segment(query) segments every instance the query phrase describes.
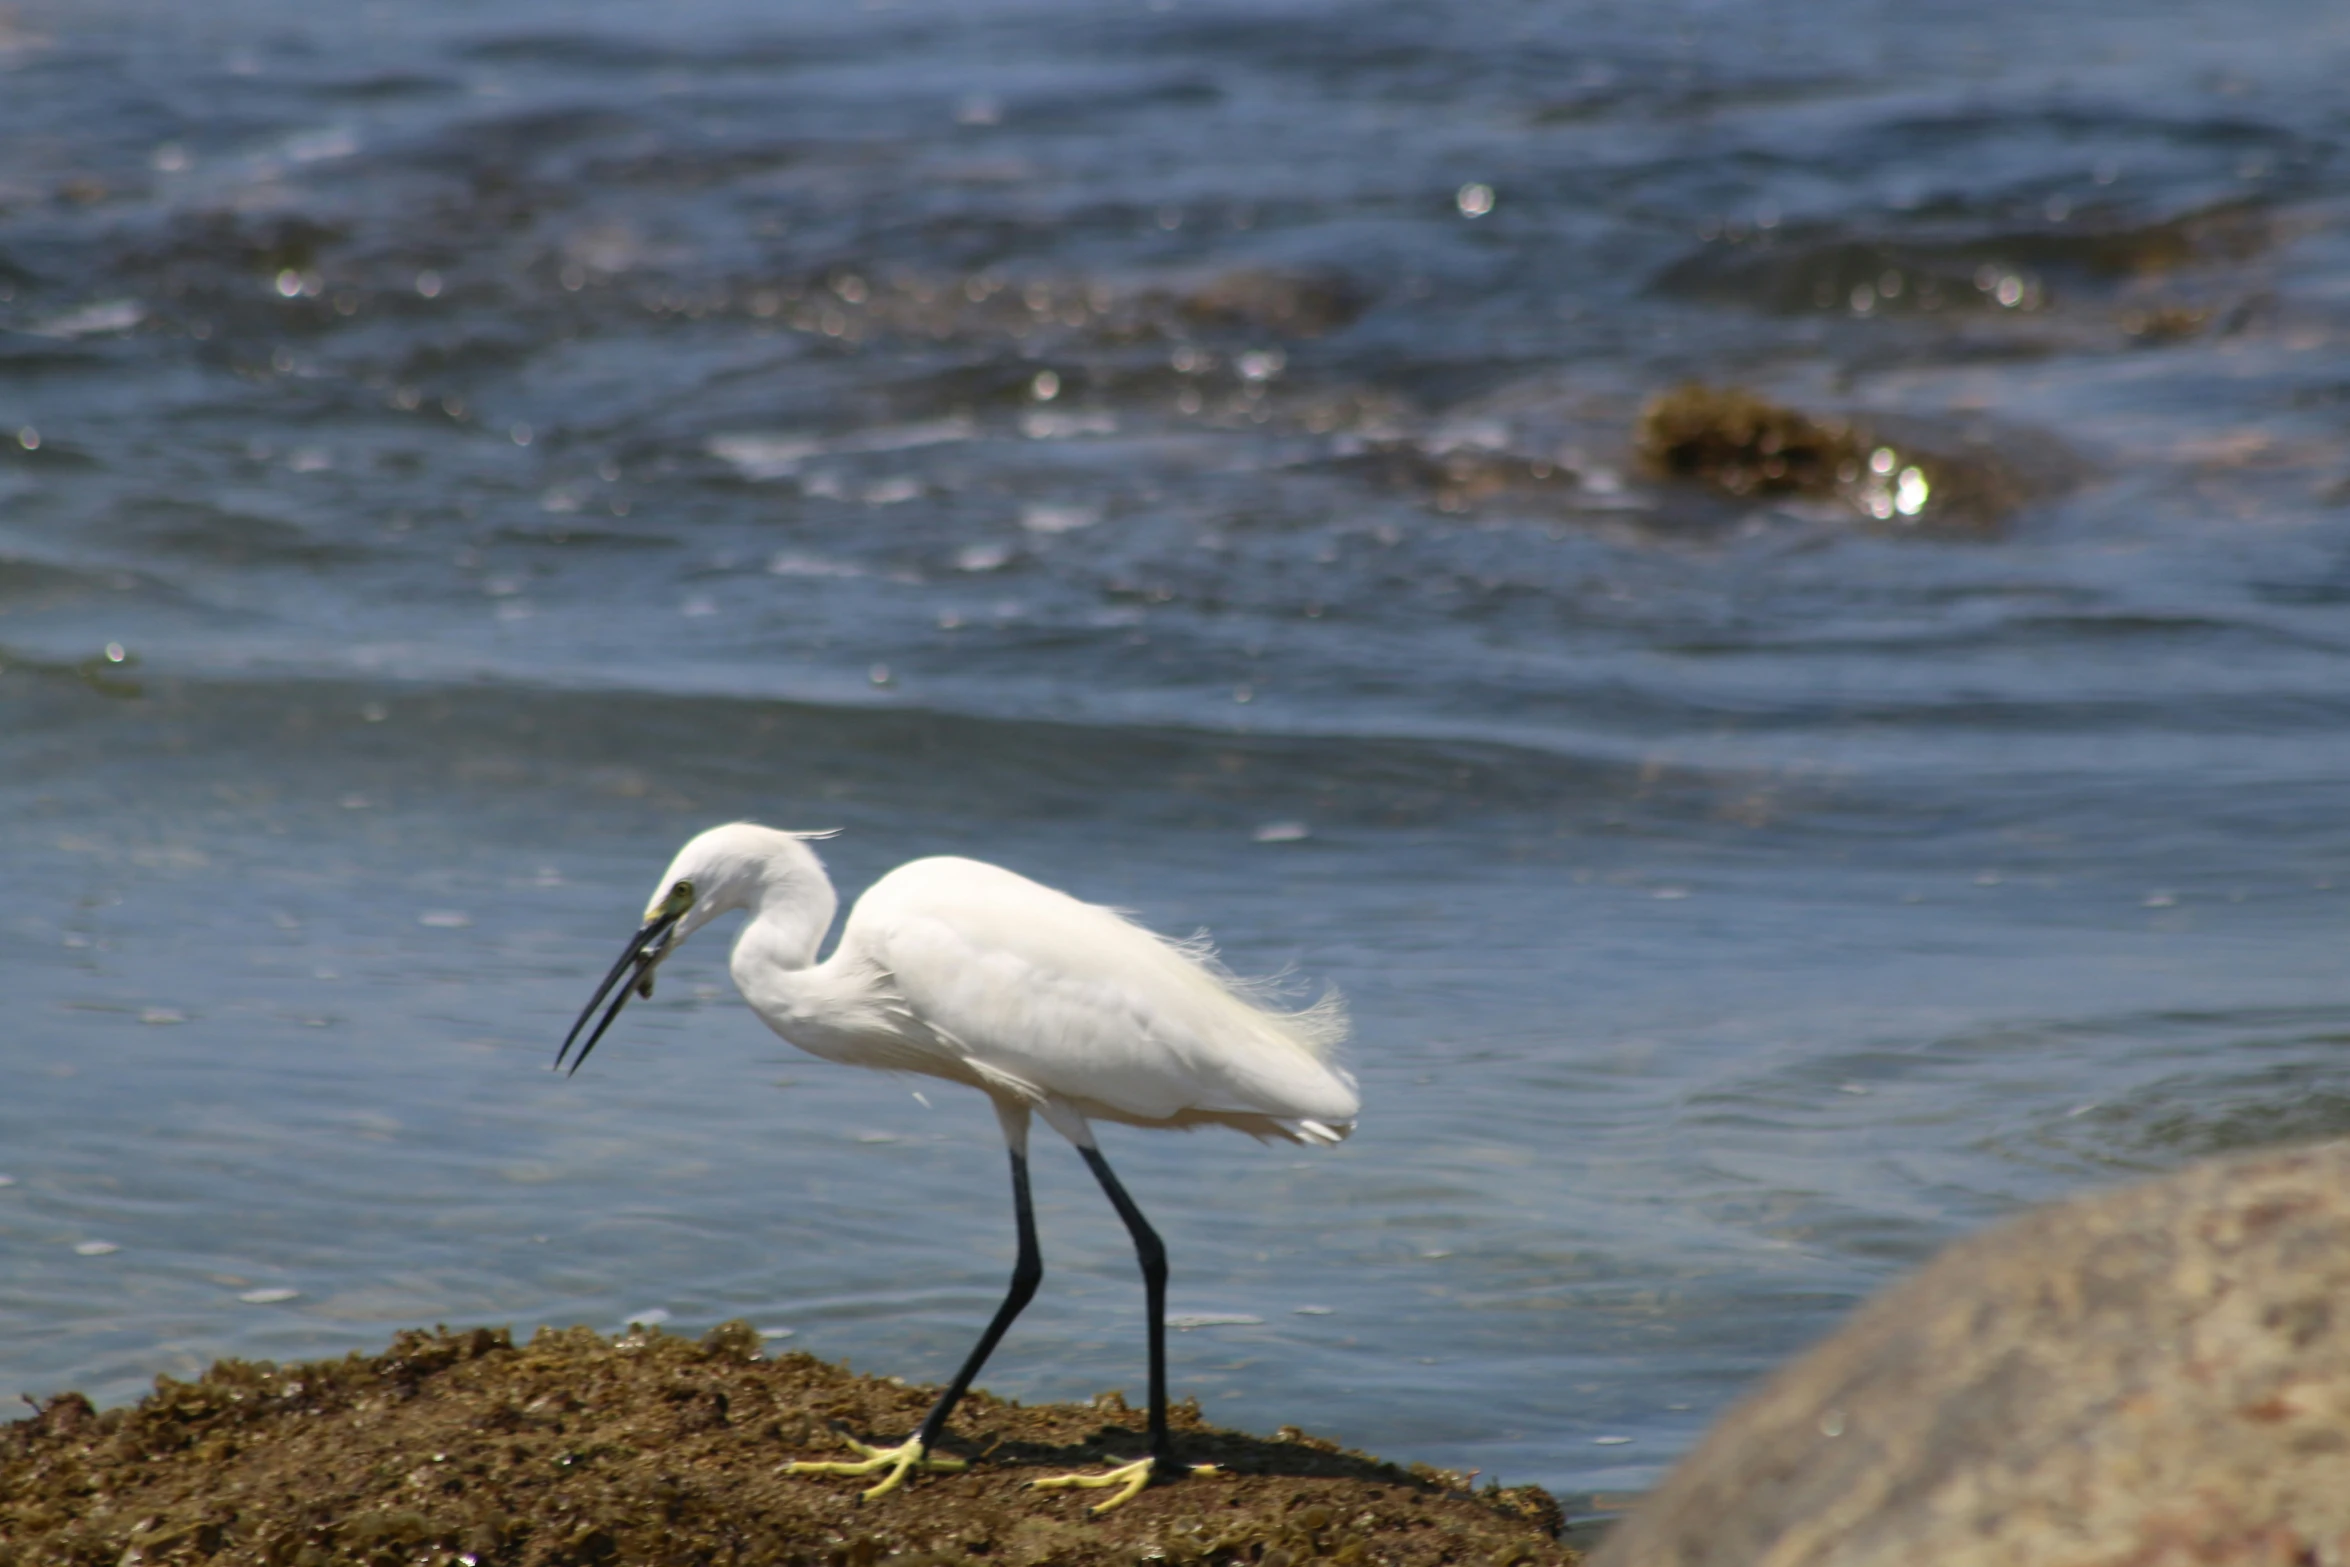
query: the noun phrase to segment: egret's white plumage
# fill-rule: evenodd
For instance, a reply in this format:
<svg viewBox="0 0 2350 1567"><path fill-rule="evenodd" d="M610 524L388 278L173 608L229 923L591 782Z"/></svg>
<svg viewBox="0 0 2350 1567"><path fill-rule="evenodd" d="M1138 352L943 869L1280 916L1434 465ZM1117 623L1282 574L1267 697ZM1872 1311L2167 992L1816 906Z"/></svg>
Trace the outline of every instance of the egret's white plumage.
<svg viewBox="0 0 2350 1567"><path fill-rule="evenodd" d="M1033 1111L1075 1143L1133 1233L1143 1265L1151 1315L1152 1457L1114 1473L1125 1501L1171 1453L1164 1412L1163 1249L1096 1149L1090 1120L1179 1129L1219 1123L1257 1136L1333 1144L1351 1132L1360 1107L1354 1080L1330 1059L1348 1027L1336 995L1294 1012L1274 1007L1264 988L1224 971L1205 941L1160 938L1116 910L1086 903L994 865L950 856L917 860L888 873L854 904L831 955L818 958L839 901L807 836L739 822L702 832L680 851L662 878L637 936L576 1023L557 1064L615 984L619 991L572 1064L576 1071L634 989L650 994L653 970L681 942L710 921L737 910L751 914L729 960L734 981L755 1012L783 1039L827 1060L964 1082L993 1099L1010 1145L1022 1251L1011 1294L980 1344L913 1439L833 1472L890 1472L874 1495L895 1487L911 1467L950 1465L929 1455L951 1409L1041 1277L1027 1187L1026 1134Z"/></svg>
<svg viewBox="0 0 2350 1567"><path fill-rule="evenodd" d="M950 856L913 861L883 876L856 903L829 958L814 960L835 903L817 857L802 838L740 823L701 834L680 853L661 884L662 895L681 881L703 890L678 933L739 906L752 912L729 968L746 1001L783 1038L826 1059L947 1078L1039 1107L1061 1103L1087 1117L1147 1125L1227 1124L1252 1133L1326 1143L1344 1136L1360 1109L1353 1083L1327 1060L1346 1023L1335 997L1298 1013L1273 1010L1218 968L1203 944L1168 942L1111 909L1089 904L995 866Z"/></svg>

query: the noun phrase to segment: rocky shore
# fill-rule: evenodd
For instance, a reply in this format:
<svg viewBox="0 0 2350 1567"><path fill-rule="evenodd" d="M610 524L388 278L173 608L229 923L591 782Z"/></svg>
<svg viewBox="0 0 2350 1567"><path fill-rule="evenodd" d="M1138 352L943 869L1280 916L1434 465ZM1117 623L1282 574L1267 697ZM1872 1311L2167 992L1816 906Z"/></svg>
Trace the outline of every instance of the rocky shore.
<svg viewBox="0 0 2350 1567"><path fill-rule="evenodd" d="M1419 1466L1403 1469L1287 1428L1269 1440L1206 1426L1189 1405L1173 1411L1186 1456L1220 1470L1158 1486L1105 1517L1087 1511L1100 1494L1032 1491L1029 1479L1140 1453L1142 1418L1113 1393L1085 1405L1026 1406L974 1392L956 1415L951 1451L976 1461L963 1473L922 1475L905 1491L865 1504L861 1481L783 1476L786 1460L839 1452L842 1434L896 1439L920 1420L933 1392L790 1353L767 1359L754 1329L736 1321L697 1340L638 1329L615 1340L585 1329L543 1330L519 1347L501 1330L403 1332L384 1354L288 1366L222 1360L193 1383L165 1378L137 1407L100 1411L72 1392L37 1403L33 1416L0 1428L0 1567L129 1567L180 1562L239 1567L661 1567L712 1564L836 1567L967 1562L1033 1567L1166 1561L1184 1567L1300 1567L1317 1559L1350 1567L1569 1567L1557 1503L1537 1487L1473 1489L1468 1478Z"/></svg>

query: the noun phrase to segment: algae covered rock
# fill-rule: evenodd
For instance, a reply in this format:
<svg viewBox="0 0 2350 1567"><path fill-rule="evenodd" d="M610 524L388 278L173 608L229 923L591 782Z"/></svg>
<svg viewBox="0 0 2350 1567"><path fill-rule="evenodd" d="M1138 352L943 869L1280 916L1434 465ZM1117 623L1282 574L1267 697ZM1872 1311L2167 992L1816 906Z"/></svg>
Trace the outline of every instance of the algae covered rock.
<svg viewBox="0 0 2350 1567"><path fill-rule="evenodd" d="M1981 433L1930 444L1884 423L1802 413L1742 388L1687 383L1652 397L1641 411L1634 438L1643 462L1658 476L1691 480L1733 499L1826 501L1847 509L1857 518L1898 527L1985 529L2004 521L2033 488Z"/></svg>
<svg viewBox="0 0 2350 1567"><path fill-rule="evenodd" d="M1220 1473L1158 1486L1106 1518L1088 1514L1089 1496L1029 1489L1030 1478L1142 1452L1142 1420L1114 1393L1084 1405L1023 1406L974 1391L956 1416L947 1446L975 1462L964 1473L929 1475L873 1505L858 1501L865 1482L782 1475L787 1459L825 1454L842 1434L898 1438L918 1421L936 1391L854 1374L801 1353L765 1359L756 1330L737 1321L695 1340L639 1330L614 1340L584 1329L544 1330L518 1348L502 1330L403 1332L385 1354L290 1366L222 1361L192 1383L165 1378L136 1408L99 1411L75 1393L40 1402L33 1417L0 1426L0 1567L76 1567L201 1563L225 1567L399 1567L456 1562L465 1567L876 1567L983 1563L1011 1567L1128 1567L1140 1560L1194 1567L1437 1567L1569 1567L1556 1504L1534 1487L1471 1492L1462 1477L1396 1468L1289 1429L1269 1440L1207 1427L1191 1404L1172 1411L1187 1457L1220 1465Z"/></svg>
<svg viewBox="0 0 2350 1567"><path fill-rule="evenodd" d="M2048 1207L1954 1245L1732 1411L1607 1540L1593 1567L2219 1567L2350 1562L2350 1142L2202 1164L2168 1178Z"/></svg>
<svg viewBox="0 0 2350 1567"><path fill-rule="evenodd" d="M1764 495L1830 496L1858 479L1864 448L1850 427L1839 421L1819 421L1739 387L1718 388L1691 382L1657 395L1642 410L1636 442L1644 459L1662 474L1696 479L1733 496Z"/></svg>

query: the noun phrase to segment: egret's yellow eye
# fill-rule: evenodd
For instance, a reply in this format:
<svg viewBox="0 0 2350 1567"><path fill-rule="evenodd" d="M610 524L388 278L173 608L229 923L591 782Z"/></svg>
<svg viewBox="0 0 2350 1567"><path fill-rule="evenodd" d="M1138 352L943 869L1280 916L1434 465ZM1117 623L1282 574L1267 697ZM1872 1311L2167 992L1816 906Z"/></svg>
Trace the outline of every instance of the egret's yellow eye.
<svg viewBox="0 0 2350 1567"><path fill-rule="evenodd" d="M696 891L691 881L679 880L647 912L647 920L680 918L692 908L696 901Z"/></svg>

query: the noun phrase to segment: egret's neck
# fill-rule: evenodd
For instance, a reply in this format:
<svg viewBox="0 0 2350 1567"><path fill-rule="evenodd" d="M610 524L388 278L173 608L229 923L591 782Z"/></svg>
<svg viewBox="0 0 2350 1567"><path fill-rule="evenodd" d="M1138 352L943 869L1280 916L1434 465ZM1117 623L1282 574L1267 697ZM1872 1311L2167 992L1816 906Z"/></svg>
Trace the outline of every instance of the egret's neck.
<svg viewBox="0 0 2350 1567"><path fill-rule="evenodd" d="M859 1032L856 1003L864 997L856 974L843 971L841 959L818 963L818 953L837 904L828 886L766 901L758 907L734 947L728 967L739 991L757 1014L785 1039L816 1054L841 1058L849 1037Z"/></svg>
<svg viewBox="0 0 2350 1567"><path fill-rule="evenodd" d="M835 893L820 871L810 874L803 868L793 867L795 873L767 880L749 902L750 921L737 939L729 965L739 987L750 992L749 970L799 971L813 967L838 905Z"/></svg>

